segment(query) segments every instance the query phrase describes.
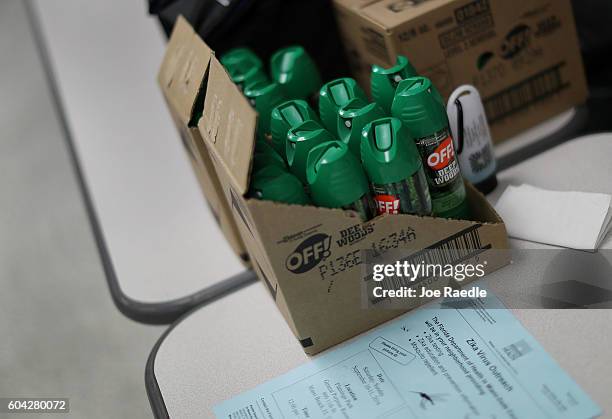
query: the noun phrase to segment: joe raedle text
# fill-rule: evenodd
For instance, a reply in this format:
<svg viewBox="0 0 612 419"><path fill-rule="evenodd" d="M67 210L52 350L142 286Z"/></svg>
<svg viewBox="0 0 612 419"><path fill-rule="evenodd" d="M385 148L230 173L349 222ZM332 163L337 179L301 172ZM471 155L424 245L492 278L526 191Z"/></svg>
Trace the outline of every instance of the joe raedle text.
<svg viewBox="0 0 612 419"><path fill-rule="evenodd" d="M401 287L398 289L386 289L381 286L373 288L373 296L376 298L437 298L441 297L450 298L487 298L487 291L478 287L473 287L469 289L458 289L448 286L441 289L432 289L422 288L418 289L407 287Z"/></svg>

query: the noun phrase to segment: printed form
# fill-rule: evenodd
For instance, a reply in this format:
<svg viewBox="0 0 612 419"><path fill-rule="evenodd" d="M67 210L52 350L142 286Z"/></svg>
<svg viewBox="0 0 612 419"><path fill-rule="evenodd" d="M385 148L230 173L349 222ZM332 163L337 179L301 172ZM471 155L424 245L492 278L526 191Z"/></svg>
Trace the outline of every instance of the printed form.
<svg viewBox="0 0 612 419"><path fill-rule="evenodd" d="M217 418L238 419L348 418L354 419L399 418L551 418L584 419L599 416L602 411L556 363L490 291L486 299L466 299L449 307L436 303L406 314L374 330L326 352L304 365L214 407Z"/></svg>

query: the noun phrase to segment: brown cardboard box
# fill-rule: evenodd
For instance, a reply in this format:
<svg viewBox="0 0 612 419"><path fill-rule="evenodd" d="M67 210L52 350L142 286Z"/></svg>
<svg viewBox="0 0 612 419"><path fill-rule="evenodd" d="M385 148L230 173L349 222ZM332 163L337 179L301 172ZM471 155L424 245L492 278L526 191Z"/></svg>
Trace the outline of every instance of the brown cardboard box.
<svg viewBox="0 0 612 419"><path fill-rule="evenodd" d="M235 253L248 267L248 254L245 248L226 200L217 175L212 164L208 150L204 143L196 125L201 114L208 68L212 51L195 33L185 18L179 17L173 31L158 76L158 81L178 130L203 193L216 220Z"/></svg>
<svg viewBox="0 0 612 419"><path fill-rule="evenodd" d="M491 272L508 263L508 255L494 250L507 248L507 238L504 224L482 195L468 184L468 198L476 221L463 221L405 215L382 216L363 224L353 211L284 204L245 198L249 185L250 168L255 139L257 114L228 75L218 60L211 56L203 115L197 126L208 147L213 162L257 274L268 286L278 307L307 354L313 354L362 332L424 302L419 301L401 311L382 309L363 309L362 286L367 279L363 277L361 249L373 248L383 252L388 248L403 247L421 250L425 248L460 247L469 242L480 256L487 259L486 272Z"/></svg>
<svg viewBox="0 0 612 419"><path fill-rule="evenodd" d="M588 94L571 7L569 0L334 0L342 38L356 79L364 86L369 86L370 64L391 65L398 54L407 55L419 73L430 78L446 98L453 89L464 83L475 85L482 96L494 141L500 142L585 101Z"/></svg>

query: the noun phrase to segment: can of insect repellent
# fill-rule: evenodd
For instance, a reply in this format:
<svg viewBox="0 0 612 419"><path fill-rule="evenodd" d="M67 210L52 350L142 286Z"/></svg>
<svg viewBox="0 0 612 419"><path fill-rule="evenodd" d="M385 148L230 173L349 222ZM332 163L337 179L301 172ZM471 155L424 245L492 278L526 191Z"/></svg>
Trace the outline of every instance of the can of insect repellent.
<svg viewBox="0 0 612 419"><path fill-rule="evenodd" d="M463 176L485 195L497 187L496 164L490 132L483 104L477 89L470 85L462 85L455 90L448 99L447 112L450 128L453 135L455 149Z"/></svg>
<svg viewBox="0 0 612 419"><path fill-rule="evenodd" d="M267 81L268 79L263 68L263 64L257 55L253 51L248 48L236 48L229 51L222 56L220 60L228 72L233 82L242 90L249 85L259 81Z"/></svg>
<svg viewBox="0 0 612 419"><path fill-rule="evenodd" d="M261 146L255 151L253 159L253 172L257 171L258 169L270 166L277 166L281 168L286 171L288 170L285 160L273 149L267 144Z"/></svg>
<svg viewBox="0 0 612 419"><path fill-rule="evenodd" d="M260 170L254 173L251 183L249 192L249 196L253 198L291 204L307 205L311 204L311 200L307 195L302 184L295 176L276 167L272 166Z"/></svg>
<svg viewBox="0 0 612 419"><path fill-rule="evenodd" d="M288 130L310 119L319 122L318 114L310 107L306 101L299 99L284 102L277 106L272 110L270 123L271 135L271 145L282 157L286 159L286 145Z"/></svg>
<svg viewBox="0 0 612 419"><path fill-rule="evenodd" d="M277 83L264 81L260 81L250 85L245 89L244 94L251 104L259 114L258 119L257 134L263 138L270 135L270 118L272 109L285 100L285 98L280 87Z"/></svg>
<svg viewBox="0 0 612 419"><path fill-rule="evenodd" d="M319 145L310 150L307 162L307 179L313 203L319 206L331 208L339 208L356 211L362 220L367 221L375 215L375 210L366 176L358 159L353 155L345 144L339 141L331 141Z"/></svg>
<svg viewBox="0 0 612 419"><path fill-rule="evenodd" d="M414 77L402 82L401 89L397 90L392 106L392 115L401 120L411 136L414 140L421 157L431 196L434 215L447 218L468 219L469 215L465 189L458 162L456 158L446 112L443 105L437 97L430 80L424 77Z"/></svg>
<svg viewBox="0 0 612 419"><path fill-rule="evenodd" d="M441 94L434 84L432 82L431 85L431 92L435 99L444 107L445 107L445 102ZM410 81L411 77L407 79L403 80L397 85L396 92L404 89L412 85L412 81ZM419 76L414 76L417 77Z"/></svg>
<svg viewBox="0 0 612 419"><path fill-rule="evenodd" d="M276 51L272 56L270 60L270 70L273 80L279 84L282 88L286 97L291 98L302 99L314 101L316 96L317 91L322 82L320 74L316 65L313 60L303 47L299 46L290 46Z"/></svg>
<svg viewBox="0 0 612 419"><path fill-rule="evenodd" d="M322 143L335 140L335 138L329 131L324 128L316 121L309 120L304 122L289 130L287 137L286 150L287 161L291 172L307 186L306 169L306 163L310 150L316 146Z"/></svg>
<svg viewBox="0 0 612 419"><path fill-rule="evenodd" d="M406 129L398 118L386 117L370 123L363 129L363 139L361 143L361 159L371 184L378 214L407 214L428 215L432 214L432 204L427 183L420 156L415 144Z"/></svg>
<svg viewBox="0 0 612 419"><path fill-rule="evenodd" d="M289 173L287 170L277 165L270 165L262 167L253 167L252 173L251 175L251 179L255 179L257 177L276 177L284 173Z"/></svg>
<svg viewBox="0 0 612 419"><path fill-rule="evenodd" d="M369 122L386 116L381 107L375 103L368 103L359 98L354 98L340 108L338 114L339 116L337 130L337 135L338 139L347 145L352 153L359 159L360 157L360 146L362 139L362 130Z"/></svg>
<svg viewBox="0 0 612 419"><path fill-rule="evenodd" d="M398 55L395 64L389 68L385 68L377 65L372 65L371 77L370 81L371 85L371 93L373 98L383 109L388 115L391 111L391 108L396 89L398 85L401 81L411 77L417 76L417 72L406 56Z"/></svg>
<svg viewBox="0 0 612 419"><path fill-rule="evenodd" d="M324 84L319 91L319 101L318 105L320 117L323 124L329 131L335 133L337 129L339 117L338 113L341 107L345 105L354 98L358 98L365 102L368 102L367 96L354 79L350 78L340 78Z"/></svg>

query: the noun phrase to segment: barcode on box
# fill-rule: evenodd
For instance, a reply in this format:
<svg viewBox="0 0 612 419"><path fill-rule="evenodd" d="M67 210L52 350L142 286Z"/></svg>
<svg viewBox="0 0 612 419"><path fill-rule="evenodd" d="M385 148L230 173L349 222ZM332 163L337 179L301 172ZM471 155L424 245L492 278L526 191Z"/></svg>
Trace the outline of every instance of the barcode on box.
<svg viewBox="0 0 612 419"><path fill-rule="evenodd" d="M567 88L570 84L562 80L561 68L565 65L565 62L561 62L540 72L484 100L484 104L485 110L489 123L493 123L517 112L527 109L527 107Z"/></svg>

